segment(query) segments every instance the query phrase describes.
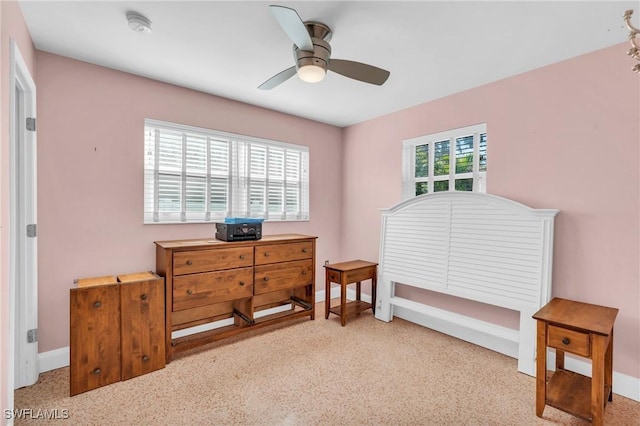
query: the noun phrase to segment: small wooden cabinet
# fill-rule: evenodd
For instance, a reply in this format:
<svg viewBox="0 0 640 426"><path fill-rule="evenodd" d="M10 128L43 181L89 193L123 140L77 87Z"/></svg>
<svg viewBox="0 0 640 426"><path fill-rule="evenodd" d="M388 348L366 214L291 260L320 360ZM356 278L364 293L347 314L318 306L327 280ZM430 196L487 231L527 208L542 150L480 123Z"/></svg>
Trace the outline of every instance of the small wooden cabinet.
<svg viewBox="0 0 640 426"><path fill-rule="evenodd" d="M119 381L121 377L120 320L120 311L119 288L116 276L94 278L90 280L78 280L78 288L70 290L70 392L71 396Z"/></svg>
<svg viewBox="0 0 640 426"><path fill-rule="evenodd" d="M532 316L537 322L536 413L538 417L542 417L545 406L549 405L591 422L595 425L603 425L604 409L607 401L612 401L613 392L612 371L613 349L613 327L619 309L568 300L559 298L555 298ZM570 353L591 359L592 368L591 378L565 369L565 352ZM547 347L555 349L555 372L549 375L547 369Z"/></svg>
<svg viewBox="0 0 640 426"><path fill-rule="evenodd" d="M164 287L162 278L152 273L141 273L116 276L109 276L77 280L77 288L70 289L70 392L71 396L122 380L126 380L165 367L164 344Z"/></svg>
<svg viewBox="0 0 640 426"><path fill-rule="evenodd" d="M121 380L127 380L165 367L164 352L164 284L163 279L154 274L146 273L137 274L119 275L118 279L120 283L121 343Z"/></svg>
<svg viewBox="0 0 640 426"><path fill-rule="evenodd" d="M161 241L156 242L156 268L158 273L165 277L166 286L165 299L165 336L166 362L170 362L173 354L249 330L276 323L306 316L314 320L315 308L315 245L316 237L296 234L268 235L257 241L225 242L213 239ZM172 333L186 330L186 333L174 338ZM187 330L201 325L205 330Z"/></svg>

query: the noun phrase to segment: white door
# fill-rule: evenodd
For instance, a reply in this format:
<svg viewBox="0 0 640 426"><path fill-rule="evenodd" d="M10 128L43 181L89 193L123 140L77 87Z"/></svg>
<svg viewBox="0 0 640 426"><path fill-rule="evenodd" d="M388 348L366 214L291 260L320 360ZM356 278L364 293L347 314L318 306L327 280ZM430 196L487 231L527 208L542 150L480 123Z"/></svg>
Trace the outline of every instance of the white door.
<svg viewBox="0 0 640 426"><path fill-rule="evenodd" d="M37 311L38 307L37 294L37 233L36 218L37 208L36 131L36 89L35 84L14 40L11 40L10 103L10 220L9 233L10 317L9 338L14 350L9 352L9 395L15 389L33 384L37 381L39 375L37 333Z"/></svg>

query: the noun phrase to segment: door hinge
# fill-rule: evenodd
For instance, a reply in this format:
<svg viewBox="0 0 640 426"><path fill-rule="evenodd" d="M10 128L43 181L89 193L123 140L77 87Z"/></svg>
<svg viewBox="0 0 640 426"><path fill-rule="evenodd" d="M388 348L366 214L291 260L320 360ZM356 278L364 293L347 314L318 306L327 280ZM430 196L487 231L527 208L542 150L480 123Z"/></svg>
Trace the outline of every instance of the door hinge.
<svg viewBox="0 0 640 426"><path fill-rule="evenodd" d="M26 232L27 230L27 237L33 238L37 236L37 229L36 224L28 224L27 227Z"/></svg>
<svg viewBox="0 0 640 426"><path fill-rule="evenodd" d="M37 342L37 329L31 329L27 331L27 343L32 343Z"/></svg>
<svg viewBox="0 0 640 426"><path fill-rule="evenodd" d="M30 131L35 131L36 129L36 118L32 117L27 117L26 120L26 129Z"/></svg>

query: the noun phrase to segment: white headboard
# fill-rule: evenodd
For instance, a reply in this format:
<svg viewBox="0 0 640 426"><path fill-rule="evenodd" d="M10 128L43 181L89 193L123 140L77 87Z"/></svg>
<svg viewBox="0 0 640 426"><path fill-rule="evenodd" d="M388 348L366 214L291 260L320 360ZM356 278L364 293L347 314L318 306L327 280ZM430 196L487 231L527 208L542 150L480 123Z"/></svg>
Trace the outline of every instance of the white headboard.
<svg viewBox="0 0 640 426"><path fill-rule="evenodd" d="M468 192L441 192L419 196L382 211L382 227L376 312L376 318L388 322L395 315L518 358L518 371L535 376L535 321L530 317L550 300L554 218L558 211L554 209L533 209L511 200L493 195ZM395 283L412 286L514 310L520 312L520 329L513 330L395 296Z"/></svg>

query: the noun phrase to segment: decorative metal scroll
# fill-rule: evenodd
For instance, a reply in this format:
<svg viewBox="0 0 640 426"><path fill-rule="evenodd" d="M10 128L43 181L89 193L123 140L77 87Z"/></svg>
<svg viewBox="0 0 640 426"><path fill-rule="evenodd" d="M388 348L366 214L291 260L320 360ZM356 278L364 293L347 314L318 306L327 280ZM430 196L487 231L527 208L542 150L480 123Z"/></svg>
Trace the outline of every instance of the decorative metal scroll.
<svg viewBox="0 0 640 426"><path fill-rule="evenodd" d="M636 37L640 33L640 29L633 26L630 21L631 17L633 13L633 10L627 10L624 15L624 20L627 27L630 31L629 35L629 39L632 46L628 51L627 54L636 60L640 61L640 46ZM640 74L640 62L631 69L636 72Z"/></svg>

